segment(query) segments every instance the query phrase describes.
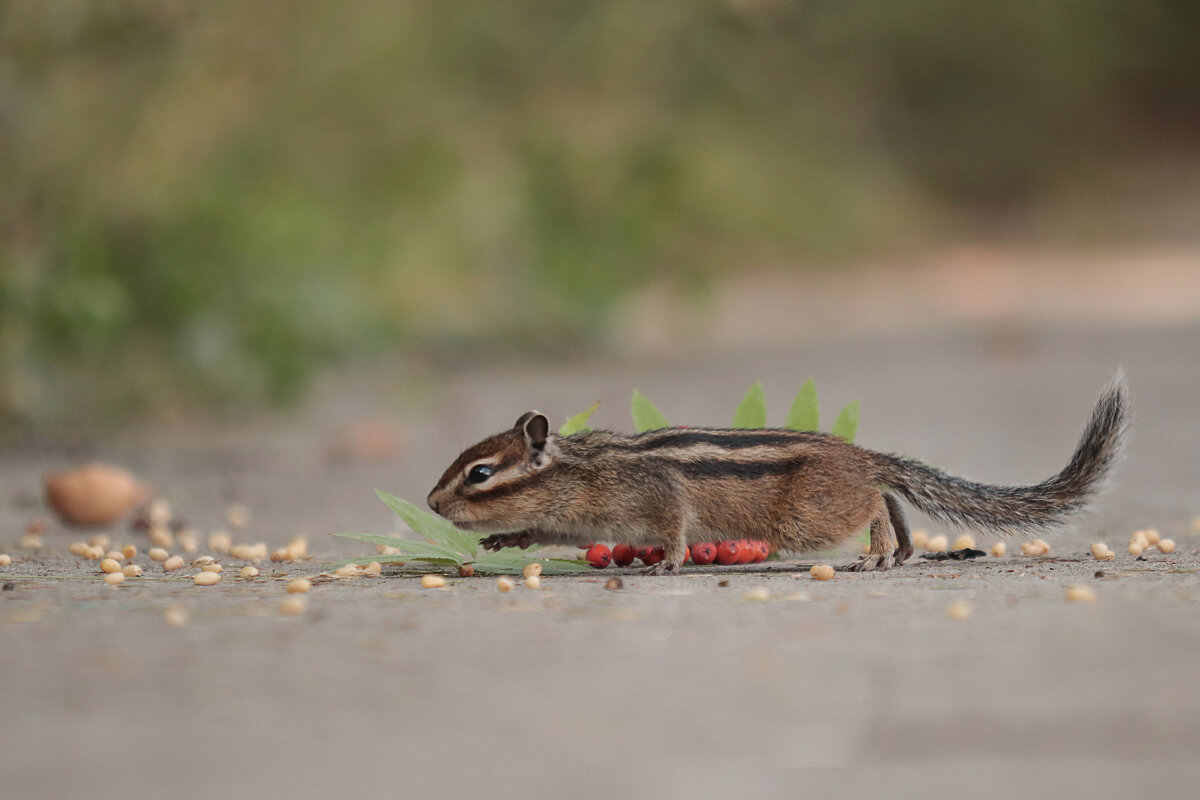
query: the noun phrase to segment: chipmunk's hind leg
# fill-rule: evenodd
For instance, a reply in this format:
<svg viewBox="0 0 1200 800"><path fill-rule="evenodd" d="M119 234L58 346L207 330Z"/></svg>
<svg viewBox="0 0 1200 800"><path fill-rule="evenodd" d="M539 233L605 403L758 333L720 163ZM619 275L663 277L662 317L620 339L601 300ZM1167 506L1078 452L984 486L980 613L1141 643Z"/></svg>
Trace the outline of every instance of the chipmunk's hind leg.
<svg viewBox="0 0 1200 800"><path fill-rule="evenodd" d="M894 562L894 555L897 545L896 537L893 531L888 506L880 492L877 496L877 507L870 523L870 545L869 552L844 568L848 571L864 571L885 570L891 568Z"/></svg>
<svg viewBox="0 0 1200 800"><path fill-rule="evenodd" d="M885 493L884 497L893 531L897 542L894 558L896 566L901 565L913 555L914 549L908 526L901 506L896 497L889 493Z"/></svg>

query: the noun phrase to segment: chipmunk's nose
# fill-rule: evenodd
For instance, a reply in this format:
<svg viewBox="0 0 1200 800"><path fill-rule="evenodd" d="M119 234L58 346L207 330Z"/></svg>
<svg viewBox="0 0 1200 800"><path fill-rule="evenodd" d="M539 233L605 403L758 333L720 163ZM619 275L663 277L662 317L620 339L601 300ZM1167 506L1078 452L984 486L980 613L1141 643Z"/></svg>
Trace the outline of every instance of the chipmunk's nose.
<svg viewBox="0 0 1200 800"><path fill-rule="evenodd" d="M438 502L434 496L434 493L431 492L427 499L427 503L432 510L436 513L440 513L439 510Z"/></svg>

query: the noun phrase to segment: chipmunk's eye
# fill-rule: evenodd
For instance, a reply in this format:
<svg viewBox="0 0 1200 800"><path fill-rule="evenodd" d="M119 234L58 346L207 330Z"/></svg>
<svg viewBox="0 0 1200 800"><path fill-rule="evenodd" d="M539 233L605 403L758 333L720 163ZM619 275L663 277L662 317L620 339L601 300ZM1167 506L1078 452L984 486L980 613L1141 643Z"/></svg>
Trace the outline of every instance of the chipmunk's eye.
<svg viewBox="0 0 1200 800"><path fill-rule="evenodd" d="M472 467L467 474L466 482L470 484L476 484L481 483L489 479L494 473L494 469L491 465L479 464Z"/></svg>

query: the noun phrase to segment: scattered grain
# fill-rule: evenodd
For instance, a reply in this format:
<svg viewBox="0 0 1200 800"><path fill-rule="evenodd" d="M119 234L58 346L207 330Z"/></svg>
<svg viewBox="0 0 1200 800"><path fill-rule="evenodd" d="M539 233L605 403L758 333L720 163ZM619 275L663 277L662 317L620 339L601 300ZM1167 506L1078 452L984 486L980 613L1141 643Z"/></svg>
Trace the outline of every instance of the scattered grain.
<svg viewBox="0 0 1200 800"><path fill-rule="evenodd" d="M963 621L969 619L973 613L973 606L969 601L963 600L957 600L950 603L946 609L946 615L950 620Z"/></svg>
<svg viewBox="0 0 1200 800"><path fill-rule="evenodd" d="M1158 530L1153 528L1148 528L1143 531L1144 536L1147 543L1148 547L1153 547L1161 540L1161 536Z"/></svg>
<svg viewBox="0 0 1200 800"><path fill-rule="evenodd" d="M121 566L118 561L110 558L104 558L100 564L100 570L105 573L116 573L121 570Z"/></svg>
<svg viewBox="0 0 1200 800"><path fill-rule="evenodd" d="M133 560L138 554L138 549L132 544L128 544L122 549L122 553L127 560Z"/></svg>
<svg viewBox="0 0 1200 800"><path fill-rule="evenodd" d="M334 575L338 577L356 577L362 574L362 569L357 565L351 564L347 564L335 570Z"/></svg>
<svg viewBox="0 0 1200 800"><path fill-rule="evenodd" d="M168 528L162 526L152 525L148 532L149 539L154 546L160 548L171 548L174 544L174 537Z"/></svg>
<svg viewBox="0 0 1200 800"><path fill-rule="evenodd" d="M121 570L124 576L132 578L140 577L142 574L142 567L135 564L128 564Z"/></svg>
<svg viewBox="0 0 1200 800"><path fill-rule="evenodd" d="M539 562L532 562L524 565L522 572L523 577L527 579L532 576L541 576L543 567Z"/></svg>
<svg viewBox="0 0 1200 800"><path fill-rule="evenodd" d="M916 529L912 531L911 537L915 549L927 549L929 541L929 533L923 529Z"/></svg>
<svg viewBox="0 0 1200 800"><path fill-rule="evenodd" d="M111 586L117 586L125 581L125 576L122 572L119 571L115 572L110 572L104 576L104 579L107 584Z"/></svg>
<svg viewBox="0 0 1200 800"><path fill-rule="evenodd" d="M368 577L379 577L382 572L382 568L380 562L373 561L368 564L363 571L363 574ZM463 565L469 567L470 567L470 574L474 574L474 568L470 565Z"/></svg>
<svg viewBox="0 0 1200 800"><path fill-rule="evenodd" d="M124 561L126 558L123 552L114 550L105 553L105 559L114 560L118 562Z"/></svg>
<svg viewBox="0 0 1200 800"><path fill-rule="evenodd" d="M421 585L425 588L441 588L446 586L445 578L439 575L428 574L421 577Z"/></svg>
<svg viewBox="0 0 1200 800"><path fill-rule="evenodd" d="M499 592L504 593L510 592L514 588L514 584L512 580L506 577L500 577L497 581L497 588Z"/></svg>
<svg viewBox="0 0 1200 800"><path fill-rule="evenodd" d="M948 541L946 535L938 535L929 539L926 549L931 552L945 552L948 546Z"/></svg>
<svg viewBox="0 0 1200 800"><path fill-rule="evenodd" d="M163 562L167 560L170 554L165 549L159 548L152 548L147 554L150 559L156 562Z"/></svg>
<svg viewBox="0 0 1200 800"><path fill-rule="evenodd" d="M186 607L179 605L172 605L167 608L164 613L164 618L168 625L175 627L181 627L187 624L189 620L189 615Z"/></svg>
<svg viewBox="0 0 1200 800"><path fill-rule="evenodd" d="M20 540L20 547L23 549L31 550L40 549L43 545L41 535L27 534Z"/></svg>
<svg viewBox="0 0 1200 800"><path fill-rule="evenodd" d="M973 549L976 547L976 542L973 536L964 533L957 537L953 545L953 550L958 551L958 550Z"/></svg>
<svg viewBox="0 0 1200 800"><path fill-rule="evenodd" d="M297 616L301 615L305 612L307 605L307 599L300 595L288 595L278 604L278 609L281 614L292 616Z"/></svg>
<svg viewBox="0 0 1200 800"><path fill-rule="evenodd" d="M1005 556L1007 551L1006 542L997 542L991 548L990 552L993 557L999 558Z"/></svg>
<svg viewBox="0 0 1200 800"><path fill-rule="evenodd" d="M93 547L97 547L106 550L109 548L111 541L110 537L106 534L94 534L88 538L88 544Z"/></svg>
<svg viewBox="0 0 1200 800"><path fill-rule="evenodd" d="M219 530L211 532L208 538L208 548L213 551L224 554L230 554L232 547L232 537L228 532Z"/></svg>
<svg viewBox="0 0 1200 800"><path fill-rule="evenodd" d="M239 577L244 578L253 578L259 576L259 570L253 566L244 566L239 572Z"/></svg>
<svg viewBox="0 0 1200 800"><path fill-rule="evenodd" d="M83 558L87 558L91 549L90 545L83 541L78 541L71 544L68 549L71 554Z"/></svg>
<svg viewBox="0 0 1200 800"><path fill-rule="evenodd" d="M810 574L812 578L821 581L827 581L834 577L835 571L833 567L829 565L813 565L810 569Z"/></svg>
<svg viewBox="0 0 1200 800"><path fill-rule="evenodd" d="M168 572L178 570L184 566L184 561L182 557L174 554L165 560L162 565L164 570Z"/></svg>
<svg viewBox="0 0 1200 800"><path fill-rule="evenodd" d="M288 582L286 586L286 591L290 594L303 594L308 592L312 586L311 582L305 578L298 578Z"/></svg>
<svg viewBox="0 0 1200 800"><path fill-rule="evenodd" d="M221 580L221 575L215 572L206 571L202 571L194 576L194 584L201 586L213 586Z"/></svg>
<svg viewBox="0 0 1200 800"><path fill-rule="evenodd" d="M226 520L230 527L237 529L241 529L245 528L249 520L249 510L244 504L238 503L233 503L226 510Z"/></svg>
<svg viewBox="0 0 1200 800"><path fill-rule="evenodd" d="M1066 588L1066 599L1070 602L1094 602L1096 599L1095 591L1089 586L1085 585L1071 585Z"/></svg>
<svg viewBox="0 0 1200 800"><path fill-rule="evenodd" d="M1161 538L1157 543L1158 549L1165 554L1169 554L1174 552L1176 548L1176 544L1173 539L1165 538Z"/></svg>
<svg viewBox="0 0 1200 800"><path fill-rule="evenodd" d="M0 554L0 567L6 567L12 565L12 559L10 555L6 554Z"/></svg>
<svg viewBox="0 0 1200 800"><path fill-rule="evenodd" d="M541 588L540 577L536 573L525 578L525 587L532 590L537 590Z"/></svg>
<svg viewBox="0 0 1200 800"><path fill-rule="evenodd" d="M213 563L209 564L202 565L201 570L205 572L221 573L223 570L222 565L218 563Z"/></svg>
<svg viewBox="0 0 1200 800"><path fill-rule="evenodd" d="M763 586L755 586L747 590L743 595L742 600L754 602L761 602L769 600L770 596L769 590Z"/></svg>

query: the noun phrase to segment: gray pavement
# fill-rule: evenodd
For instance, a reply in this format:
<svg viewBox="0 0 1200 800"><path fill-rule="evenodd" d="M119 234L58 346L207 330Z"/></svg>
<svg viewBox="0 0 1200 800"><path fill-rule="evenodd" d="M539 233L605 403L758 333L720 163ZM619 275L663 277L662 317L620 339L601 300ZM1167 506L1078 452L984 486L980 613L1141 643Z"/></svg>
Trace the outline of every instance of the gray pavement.
<svg viewBox="0 0 1200 800"><path fill-rule="evenodd" d="M310 405L293 417L154 428L69 445L28 445L0 453L0 551L16 556L6 586L0 597L0 791L3 797L304 796L363 793L554 797L883 795L962 796L1194 796L1200 738L1200 537L1190 526L1200 511L1199 328L1062 329L1045 323L1031 326L961 326L615 359L594 357L345 372L328 379ZM604 591L604 574L544 579L544 591L496 592L493 579L452 580L449 590L423 590L410 576L316 584L302 617L281 616L282 575L316 574L332 558L371 553L370 547L328 537L334 531L388 532L395 523L371 491L378 487L418 502L458 450L534 406L560 419L600 399L597 425L628 427L628 391L637 386L678 423L724 424L749 383L764 379L773 421L782 420L792 393L811 375L825 400L826 425L845 401L862 399L860 444L910 454L969 477L1007 483L1038 481L1063 466L1097 393L1119 366L1128 373L1137 419L1127 459L1095 512L1052 539L1052 556L989 558L970 563L915 562L885 574L848 575L820 584L805 575L810 556L751 570L694 569L679 578L646 578L627 570L623 592ZM253 513L247 537L281 545L294 535L308 535L314 561L265 567L261 580L199 588L186 579L134 580L111 590L65 550L78 534L52 525L38 554L18 550L21 529L34 515L41 472L92 456L125 464L146 478L201 532L220 525L226 502L243 501ZM387 463L326 459L329 434L348 422L387 413L401 417L409 433L402 454ZM1124 553L1130 531L1151 526L1177 541L1177 553L1136 560ZM1118 550L1116 562L1098 566L1085 552L1098 539ZM1067 603L1067 585L1092 587L1095 603ZM170 627L163 614L173 604L188 609L187 625ZM950 620L945 609L956 600L971 604L970 619ZM755 586L767 587L767 602L746 599ZM941 531L913 512L913 524ZM791 768L853 767L847 772Z"/></svg>

